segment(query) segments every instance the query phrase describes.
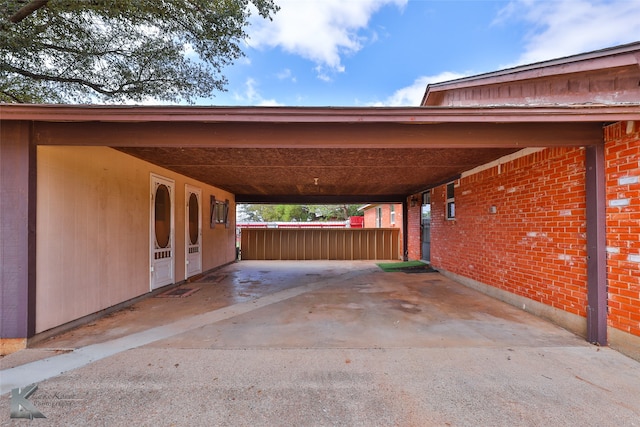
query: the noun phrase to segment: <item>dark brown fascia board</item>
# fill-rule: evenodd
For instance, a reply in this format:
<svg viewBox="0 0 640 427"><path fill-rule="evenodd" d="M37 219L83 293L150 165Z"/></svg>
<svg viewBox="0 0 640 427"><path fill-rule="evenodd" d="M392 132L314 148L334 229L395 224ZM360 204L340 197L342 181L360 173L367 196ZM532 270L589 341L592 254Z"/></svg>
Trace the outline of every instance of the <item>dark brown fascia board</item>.
<svg viewBox="0 0 640 427"><path fill-rule="evenodd" d="M640 66L640 41L628 44L614 47L576 55L514 67L492 72L427 85L425 92L420 105L426 105L427 99L432 93L456 89L517 81L522 80L606 69L636 65Z"/></svg>
<svg viewBox="0 0 640 427"><path fill-rule="evenodd" d="M127 106L47 105L0 104L0 120L43 122L103 122L126 123L161 122L221 123L396 123L411 124L491 122L495 123L516 122L612 122L628 120L640 120L640 102L636 104L621 104L613 105L591 104L564 106L493 106L471 107L203 107L165 106L155 107Z"/></svg>
<svg viewBox="0 0 640 427"><path fill-rule="evenodd" d="M173 123L169 122L121 123L82 122L78 123L38 122L33 124L33 144L40 145L134 147L231 148L461 148L510 148L568 146L582 146L602 143L602 122L557 122L549 121L541 123L477 123L473 122L453 123L436 123L417 125L407 125L396 123L334 123L330 125L323 123ZM635 116L640 120L640 113Z"/></svg>

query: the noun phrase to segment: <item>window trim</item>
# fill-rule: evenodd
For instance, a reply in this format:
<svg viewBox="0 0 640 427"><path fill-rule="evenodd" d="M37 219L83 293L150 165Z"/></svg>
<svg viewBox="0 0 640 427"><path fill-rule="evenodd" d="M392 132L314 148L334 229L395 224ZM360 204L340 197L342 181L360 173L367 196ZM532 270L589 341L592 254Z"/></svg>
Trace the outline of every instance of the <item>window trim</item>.
<svg viewBox="0 0 640 427"><path fill-rule="evenodd" d="M455 182L451 182L446 185L446 191L445 214L445 218L448 220L456 220L455 211Z"/></svg>
<svg viewBox="0 0 640 427"><path fill-rule="evenodd" d="M216 224L224 224L226 229L230 227L229 219L229 200L220 201L216 200L215 196L211 195L210 198L210 228L215 228Z"/></svg>

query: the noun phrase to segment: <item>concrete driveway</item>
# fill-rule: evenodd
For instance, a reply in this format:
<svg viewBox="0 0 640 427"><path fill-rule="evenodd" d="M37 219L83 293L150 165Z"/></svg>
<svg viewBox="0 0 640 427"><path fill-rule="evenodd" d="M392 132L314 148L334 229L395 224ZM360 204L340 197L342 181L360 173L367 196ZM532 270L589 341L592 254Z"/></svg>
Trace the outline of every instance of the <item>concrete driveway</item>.
<svg viewBox="0 0 640 427"><path fill-rule="evenodd" d="M597 348L561 328L456 283L436 273L384 273L373 262L256 262L242 261L176 289L196 290L184 298L147 298L130 307L0 360L0 425L22 425L24 420L10 418L10 389L34 383L39 387L27 400L47 418L33 421L40 425L167 425L287 426L292 425L506 426L523 425L627 426L640 425L640 364L608 348Z"/></svg>

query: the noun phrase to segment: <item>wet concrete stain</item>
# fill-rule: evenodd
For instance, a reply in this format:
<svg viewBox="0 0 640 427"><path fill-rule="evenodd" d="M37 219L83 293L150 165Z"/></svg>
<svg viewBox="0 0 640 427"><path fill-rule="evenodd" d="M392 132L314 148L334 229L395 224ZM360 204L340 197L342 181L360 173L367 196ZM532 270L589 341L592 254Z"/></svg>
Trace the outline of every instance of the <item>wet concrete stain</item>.
<svg viewBox="0 0 640 427"><path fill-rule="evenodd" d="M406 300L400 299L388 299L383 301L388 304L389 304L391 308L402 311L406 313L416 314L422 311L418 306Z"/></svg>
<svg viewBox="0 0 640 427"><path fill-rule="evenodd" d="M185 299L146 299L129 308L93 322L93 327L82 327L40 344L41 348L70 348L108 340L173 321L181 317L204 313L240 303L256 301L269 294L311 283L330 280L327 286L282 302L168 340L162 345L211 348L232 347L262 347L272 345L284 348L296 347L339 346L372 347L388 345L395 346L441 343L451 336L460 335L456 345L494 337L507 332L512 336L526 333L529 316L509 305L491 303L492 299L443 277L437 273L427 279L424 275L395 275L373 270L349 280L338 279L335 272L310 268L303 263L287 264L288 270L251 269L251 264L240 263L224 270L225 279L215 284L193 281L203 287L196 295ZM486 333L477 333L487 321L497 326ZM418 341L408 335L419 331Z"/></svg>

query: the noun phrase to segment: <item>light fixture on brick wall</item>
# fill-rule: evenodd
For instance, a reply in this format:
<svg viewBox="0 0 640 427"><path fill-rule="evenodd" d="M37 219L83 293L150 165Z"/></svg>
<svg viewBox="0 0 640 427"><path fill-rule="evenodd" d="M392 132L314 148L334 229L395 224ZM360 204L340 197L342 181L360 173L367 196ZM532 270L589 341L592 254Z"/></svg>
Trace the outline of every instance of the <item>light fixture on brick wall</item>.
<svg viewBox="0 0 640 427"><path fill-rule="evenodd" d="M497 207L495 205L491 205L493 206L490 206L489 211L490 214L496 214L497 212Z"/></svg>

